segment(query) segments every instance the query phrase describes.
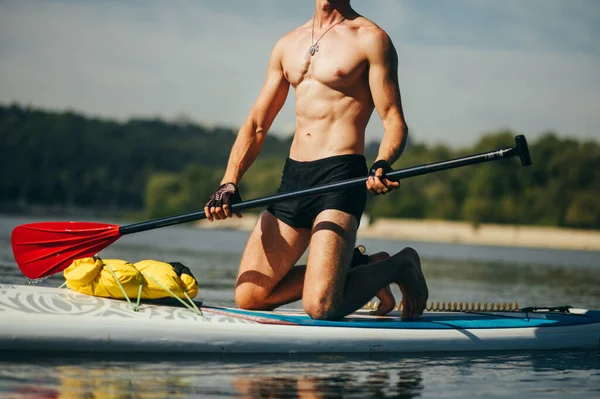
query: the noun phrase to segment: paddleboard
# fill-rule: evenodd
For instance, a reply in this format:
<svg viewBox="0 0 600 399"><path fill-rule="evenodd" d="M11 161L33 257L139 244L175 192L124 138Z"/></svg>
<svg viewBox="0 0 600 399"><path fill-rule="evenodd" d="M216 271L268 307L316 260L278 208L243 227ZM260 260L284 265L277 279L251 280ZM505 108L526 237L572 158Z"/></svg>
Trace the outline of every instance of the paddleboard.
<svg viewBox="0 0 600 399"><path fill-rule="evenodd" d="M340 321L313 320L300 310L252 311L195 303L201 312L196 312L171 301L167 303L142 303L136 312L127 301L88 296L64 288L0 284L0 350L29 351L187 353L353 353L384 352L407 353L570 349L600 349L600 311L570 308L551 311L470 311L466 312L428 311L417 321L402 321L398 310L385 317L370 316L368 310L360 310Z"/></svg>

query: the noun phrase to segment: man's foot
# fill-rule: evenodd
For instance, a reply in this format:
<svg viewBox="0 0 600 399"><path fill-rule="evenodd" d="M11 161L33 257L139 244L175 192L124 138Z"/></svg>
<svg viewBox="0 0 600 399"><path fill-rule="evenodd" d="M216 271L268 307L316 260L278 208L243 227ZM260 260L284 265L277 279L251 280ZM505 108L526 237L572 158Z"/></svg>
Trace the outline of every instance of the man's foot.
<svg viewBox="0 0 600 399"><path fill-rule="evenodd" d="M370 312L371 315L382 316L387 314L393 311L396 303L393 294L389 285L380 290L376 295L379 301L379 304L376 310ZM390 257L389 253L385 252L380 252L369 256L369 264L378 262L389 258Z"/></svg>
<svg viewBox="0 0 600 399"><path fill-rule="evenodd" d="M386 286L379 291L376 296L379 300L379 304L376 310L370 312L371 315L382 316L387 314L394 310L396 302L392 292L390 286ZM374 263L388 259L391 256L386 252L380 252L367 256L369 257L360 256L356 251L362 252L357 248L355 251L355 260L353 260L353 267L355 267Z"/></svg>
<svg viewBox="0 0 600 399"><path fill-rule="evenodd" d="M407 247L394 256L397 260L398 264L401 268L400 277L398 284L403 295L402 300L403 309L401 314L402 319L414 320L421 316L426 307L426 303L428 298L428 288L421 266L420 258L418 254L413 248Z"/></svg>

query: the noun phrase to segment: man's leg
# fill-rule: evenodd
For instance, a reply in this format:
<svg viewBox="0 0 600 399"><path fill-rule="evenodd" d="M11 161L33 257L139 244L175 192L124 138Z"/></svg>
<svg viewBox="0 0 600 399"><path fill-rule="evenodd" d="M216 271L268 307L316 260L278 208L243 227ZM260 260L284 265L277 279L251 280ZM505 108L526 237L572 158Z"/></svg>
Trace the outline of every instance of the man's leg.
<svg viewBox="0 0 600 399"><path fill-rule="evenodd" d="M293 285L299 291L294 291L298 294L293 301L300 300L302 295L302 288L304 284L306 265L295 265L290 271L273 290L273 297L275 298L280 297L279 290L289 290L289 285ZM376 310L372 311L371 315L383 316L392 311L396 305L394 296L389 285L380 290L376 295L379 300L379 304ZM390 257L388 253L384 252L379 252L368 256L368 259L364 266L376 263L386 259ZM301 281L302 287L299 286Z"/></svg>
<svg viewBox="0 0 600 399"><path fill-rule="evenodd" d="M307 229L296 229L284 223L268 212L264 212L250 235L241 260L235 291L235 299L238 306L243 309L268 310L300 299L304 282L304 271L298 271L293 267L305 251L309 243L311 231Z"/></svg>
<svg viewBox="0 0 600 399"><path fill-rule="evenodd" d="M310 231L306 229L295 229L282 222L266 211L255 227L248 241L241 263L235 293L236 302L242 309L269 310L285 304L300 300L302 296L306 269L306 265L293 265L305 250L309 240ZM387 286L376 295L380 300L380 306L374 314L385 314L394 309L395 301L391 292ZM387 253L381 252L368 257L369 264L389 258Z"/></svg>
<svg viewBox="0 0 600 399"><path fill-rule="evenodd" d="M412 248L406 248L390 258L374 264L355 268L348 273L349 266L355 242L358 223L355 217L339 210L328 209L320 213L314 223L304 287L302 298L305 311L312 317L318 319L339 319L361 307L378 293L380 289L392 283L397 283L402 290L404 307L403 318L415 318L423 313L428 295L427 286L421 270L418 254Z"/></svg>

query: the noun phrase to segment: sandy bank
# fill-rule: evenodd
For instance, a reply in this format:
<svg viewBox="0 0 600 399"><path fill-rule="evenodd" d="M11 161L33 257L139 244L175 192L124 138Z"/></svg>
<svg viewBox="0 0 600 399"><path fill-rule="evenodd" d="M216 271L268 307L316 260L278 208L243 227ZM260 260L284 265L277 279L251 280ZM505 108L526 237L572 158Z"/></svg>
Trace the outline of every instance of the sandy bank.
<svg viewBox="0 0 600 399"><path fill-rule="evenodd" d="M514 226L485 224L476 228L470 223L436 220L390 219L379 219L369 225L366 219L360 224L359 237L379 238L418 241L504 246L564 249L600 251L600 231L593 231L533 226ZM241 219L236 218L212 223L205 220L198 222L196 227L240 230L249 231L254 227L257 219L255 215L247 214Z"/></svg>

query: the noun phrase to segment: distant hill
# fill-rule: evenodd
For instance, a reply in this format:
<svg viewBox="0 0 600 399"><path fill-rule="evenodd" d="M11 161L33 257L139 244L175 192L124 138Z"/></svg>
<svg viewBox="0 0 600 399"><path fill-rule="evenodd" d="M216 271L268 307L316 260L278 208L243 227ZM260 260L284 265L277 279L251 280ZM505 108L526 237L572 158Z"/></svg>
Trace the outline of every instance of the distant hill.
<svg viewBox="0 0 600 399"><path fill-rule="evenodd" d="M3 162L0 174L0 202L9 203L107 207L142 208L145 183L151 174L157 172L179 172L192 162L212 169L224 168L237 132L228 128L216 127L212 128L186 123L170 123L160 120L134 119L124 123L104 119L90 118L71 112L52 112L12 105L0 107L0 156ZM262 153L266 156L285 156L289 150L290 140L271 135L266 140Z"/></svg>

